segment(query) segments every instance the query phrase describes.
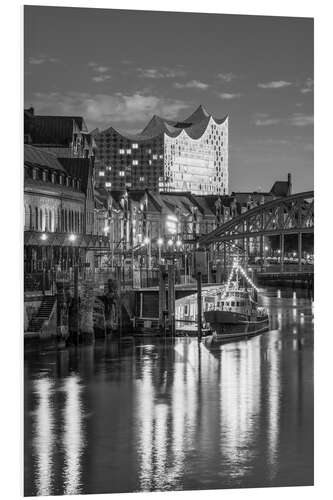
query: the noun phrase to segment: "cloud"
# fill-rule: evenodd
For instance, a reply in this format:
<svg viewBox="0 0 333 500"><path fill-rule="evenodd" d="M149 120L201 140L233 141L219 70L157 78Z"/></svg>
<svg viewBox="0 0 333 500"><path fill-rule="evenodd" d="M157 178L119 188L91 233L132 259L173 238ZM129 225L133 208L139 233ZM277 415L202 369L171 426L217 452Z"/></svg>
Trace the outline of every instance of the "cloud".
<svg viewBox="0 0 333 500"><path fill-rule="evenodd" d="M40 65L46 63L58 63L60 59L56 58L50 57L44 55L40 55L36 57L34 56L30 56L28 59L28 63L32 65Z"/></svg>
<svg viewBox="0 0 333 500"><path fill-rule="evenodd" d="M313 92L313 88L314 82L312 78L307 78L306 83L305 81L304 87L301 88L300 92L304 94L308 93Z"/></svg>
<svg viewBox="0 0 333 500"><path fill-rule="evenodd" d="M99 83L111 79L111 76L109 75L98 75L93 77L92 76L92 81Z"/></svg>
<svg viewBox="0 0 333 500"><path fill-rule="evenodd" d="M293 84L290 82L281 80L279 81L273 81L265 83L258 83L258 85L256 85L260 88L267 89L275 89L287 87Z"/></svg>
<svg viewBox="0 0 333 500"><path fill-rule="evenodd" d="M92 81L99 83L103 82L107 80L110 80L111 78L110 74L106 74L110 69L109 67L101 65L93 61L88 63L88 67L91 67L94 73L98 73L92 77Z"/></svg>
<svg viewBox="0 0 333 500"><path fill-rule="evenodd" d="M281 122L281 120L277 118L256 118L254 122L256 126L268 126L277 124Z"/></svg>
<svg viewBox="0 0 333 500"><path fill-rule="evenodd" d="M139 77L144 78L156 79L169 78L173 78L186 76L186 72L183 68L179 67L172 68L163 66L158 68L136 68Z"/></svg>
<svg viewBox="0 0 333 500"><path fill-rule="evenodd" d="M39 114L46 114L83 116L91 127L100 126L107 126L113 123L120 123L124 125L128 124L143 123L147 122L155 113L170 118L177 118L180 112L188 108L187 104L180 100L148 95L138 92L131 94L115 93L117 94L94 94L75 92L67 92L65 93L55 92L49 93L37 93L33 94L33 99L29 106L33 105Z"/></svg>
<svg viewBox="0 0 333 500"><path fill-rule="evenodd" d="M314 124L314 119L313 115L306 115L302 113L294 113L290 119L289 117L289 121L290 125L301 127L302 127Z"/></svg>
<svg viewBox="0 0 333 500"><path fill-rule="evenodd" d="M219 73L217 76L218 78L224 82L230 82L236 78L236 75L230 72L228 73Z"/></svg>
<svg viewBox="0 0 333 500"><path fill-rule="evenodd" d="M313 124L314 120L313 115L306 115L302 113L295 113L288 117L284 118L272 117L267 114L263 113L259 113L255 115L254 122L255 126L269 126L279 124L300 127L308 126Z"/></svg>
<svg viewBox="0 0 333 500"><path fill-rule="evenodd" d="M94 72L95 71L99 73L104 73L110 70L109 69L109 68L105 66L97 66L94 68Z"/></svg>
<svg viewBox="0 0 333 500"><path fill-rule="evenodd" d="M241 97L241 94L239 93L219 93L218 95L221 99L228 100L235 99Z"/></svg>
<svg viewBox="0 0 333 500"><path fill-rule="evenodd" d="M210 85L206 83L196 80L191 80L191 81L184 83L182 83L176 82L174 85L175 88L183 89L184 88L192 88L197 89L204 90L208 89Z"/></svg>

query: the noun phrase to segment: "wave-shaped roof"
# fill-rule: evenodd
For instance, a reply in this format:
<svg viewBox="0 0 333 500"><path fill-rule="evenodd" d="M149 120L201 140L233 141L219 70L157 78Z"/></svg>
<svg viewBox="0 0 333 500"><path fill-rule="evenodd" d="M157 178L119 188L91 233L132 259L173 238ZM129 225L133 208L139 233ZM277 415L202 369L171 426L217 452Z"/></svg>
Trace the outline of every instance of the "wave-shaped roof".
<svg viewBox="0 0 333 500"><path fill-rule="evenodd" d="M117 133L130 140L141 141L152 139L163 134L164 133L171 137L176 137L181 134L184 129L187 135L193 139L197 139L201 137L205 131L211 118L213 119L216 124L222 124L227 119L228 115L220 119L216 118L209 114L201 104L192 114L182 121L175 121L163 118L157 115L154 115L143 130L137 134L129 134L118 131L112 127L108 128L107 131L114 131Z"/></svg>

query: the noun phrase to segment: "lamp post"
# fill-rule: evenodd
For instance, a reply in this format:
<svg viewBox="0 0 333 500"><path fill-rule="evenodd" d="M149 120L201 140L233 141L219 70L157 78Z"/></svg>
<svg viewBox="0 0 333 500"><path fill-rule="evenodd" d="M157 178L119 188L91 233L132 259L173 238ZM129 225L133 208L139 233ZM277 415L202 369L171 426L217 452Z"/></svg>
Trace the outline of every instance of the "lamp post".
<svg viewBox="0 0 333 500"><path fill-rule="evenodd" d="M161 249L163 245L164 242L162 238L160 238L162 237L158 238L157 242L158 248L158 252L159 264L161 264Z"/></svg>
<svg viewBox="0 0 333 500"><path fill-rule="evenodd" d="M150 259L149 258L149 253L150 239L146 236L144 240L144 243L146 247L146 271L147 289L149 285L149 277L148 270L149 266L148 264Z"/></svg>
<svg viewBox="0 0 333 500"><path fill-rule="evenodd" d="M269 249L268 246L265 246L264 249L265 253L264 254L264 265L266 269L267 266L267 253Z"/></svg>

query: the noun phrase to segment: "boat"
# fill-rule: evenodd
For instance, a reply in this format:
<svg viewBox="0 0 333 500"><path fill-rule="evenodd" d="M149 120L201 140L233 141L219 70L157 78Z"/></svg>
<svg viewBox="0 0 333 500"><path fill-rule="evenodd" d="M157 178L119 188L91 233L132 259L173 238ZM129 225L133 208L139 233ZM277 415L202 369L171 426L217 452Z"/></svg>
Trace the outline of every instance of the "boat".
<svg viewBox="0 0 333 500"><path fill-rule="evenodd" d="M250 337L261 334L269 329L269 318L266 310L258 305L258 289L238 262L235 259L226 286L217 293L214 301L204 313L205 320L211 328L212 334L208 340L210 341L226 341L237 340Z"/></svg>

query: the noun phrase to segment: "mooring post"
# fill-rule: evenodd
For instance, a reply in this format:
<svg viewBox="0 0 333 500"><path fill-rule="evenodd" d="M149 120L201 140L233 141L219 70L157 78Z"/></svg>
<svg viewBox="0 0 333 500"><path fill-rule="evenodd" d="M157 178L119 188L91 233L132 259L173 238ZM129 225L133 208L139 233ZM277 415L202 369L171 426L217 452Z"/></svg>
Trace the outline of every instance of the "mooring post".
<svg viewBox="0 0 333 500"><path fill-rule="evenodd" d="M197 275L197 313L198 321L197 319L198 325L198 342L200 342L202 338L202 283L201 272L198 272Z"/></svg>
<svg viewBox="0 0 333 500"><path fill-rule="evenodd" d="M174 336L175 332L175 268L174 264L170 264L168 267L168 309L169 315L170 333L172 337Z"/></svg>
<svg viewBox="0 0 333 500"><path fill-rule="evenodd" d="M159 321L160 325L159 325L161 330L164 331L165 321L166 298L166 270L164 265L160 265L159 268Z"/></svg>
<svg viewBox="0 0 333 500"><path fill-rule="evenodd" d="M77 263L74 267L74 304L75 316L74 320L75 324L75 333L76 343L78 346L79 342L79 336L80 332L79 323L79 317L80 313L79 306L79 292L78 288L79 276L79 271Z"/></svg>

